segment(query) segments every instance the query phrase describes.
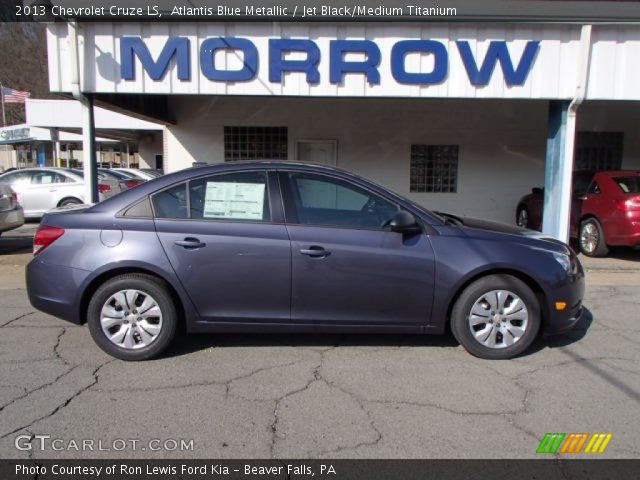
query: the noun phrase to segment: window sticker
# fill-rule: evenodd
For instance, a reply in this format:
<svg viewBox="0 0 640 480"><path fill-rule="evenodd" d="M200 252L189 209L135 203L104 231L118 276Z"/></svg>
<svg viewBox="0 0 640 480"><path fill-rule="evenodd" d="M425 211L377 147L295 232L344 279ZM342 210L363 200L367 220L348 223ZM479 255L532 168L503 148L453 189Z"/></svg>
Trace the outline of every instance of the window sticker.
<svg viewBox="0 0 640 480"><path fill-rule="evenodd" d="M203 218L241 219L252 220L263 220L265 184L226 182L207 182L206 188Z"/></svg>

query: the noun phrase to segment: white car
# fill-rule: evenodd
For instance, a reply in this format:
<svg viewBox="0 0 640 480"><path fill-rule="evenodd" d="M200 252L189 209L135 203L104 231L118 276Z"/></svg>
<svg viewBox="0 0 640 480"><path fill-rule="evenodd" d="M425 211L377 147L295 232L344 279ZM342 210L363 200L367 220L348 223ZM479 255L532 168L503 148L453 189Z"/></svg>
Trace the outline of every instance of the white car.
<svg viewBox="0 0 640 480"><path fill-rule="evenodd" d="M39 218L46 212L57 207L85 203L84 188L84 181L82 173L62 168L31 168L16 170L0 175L0 184L10 185L17 194L18 200L24 210L24 217L29 218ZM120 192L120 186L118 182L100 178L99 189L99 201Z"/></svg>

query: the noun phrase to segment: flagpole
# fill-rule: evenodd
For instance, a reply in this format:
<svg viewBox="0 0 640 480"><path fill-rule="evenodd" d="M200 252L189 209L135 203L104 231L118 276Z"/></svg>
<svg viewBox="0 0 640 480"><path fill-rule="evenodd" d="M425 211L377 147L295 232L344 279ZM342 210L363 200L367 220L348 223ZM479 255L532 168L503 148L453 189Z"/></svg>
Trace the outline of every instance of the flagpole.
<svg viewBox="0 0 640 480"><path fill-rule="evenodd" d="M5 105L4 102L4 89L2 83L0 83L0 94L2 106L2 111L3 127L7 126L6 125Z"/></svg>

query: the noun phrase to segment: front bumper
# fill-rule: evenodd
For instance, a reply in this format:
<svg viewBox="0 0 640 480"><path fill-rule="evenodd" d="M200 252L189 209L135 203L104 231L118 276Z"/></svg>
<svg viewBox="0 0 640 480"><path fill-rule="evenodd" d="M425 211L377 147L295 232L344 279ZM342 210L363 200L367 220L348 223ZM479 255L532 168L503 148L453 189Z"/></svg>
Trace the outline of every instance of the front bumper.
<svg viewBox="0 0 640 480"><path fill-rule="evenodd" d="M546 334L557 334L565 332L573 328L584 316L585 310L582 304L585 292L585 275L581 265L577 274L568 276L565 281L557 285L552 294L548 300L546 316L543 331ZM556 302L563 302L567 305L564 309L558 310L556 306Z"/></svg>

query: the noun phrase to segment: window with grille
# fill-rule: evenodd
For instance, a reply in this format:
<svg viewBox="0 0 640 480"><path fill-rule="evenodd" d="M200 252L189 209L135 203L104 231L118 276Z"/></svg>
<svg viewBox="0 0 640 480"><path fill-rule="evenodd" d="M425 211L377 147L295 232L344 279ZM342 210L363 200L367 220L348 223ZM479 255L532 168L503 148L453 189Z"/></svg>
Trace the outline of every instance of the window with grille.
<svg viewBox="0 0 640 480"><path fill-rule="evenodd" d="M224 149L225 161L242 160L258 160L262 159L285 160L288 158L288 136L287 127L258 127L228 126L224 128Z"/></svg>
<svg viewBox="0 0 640 480"><path fill-rule="evenodd" d="M455 193L457 189L458 165L458 151L459 149L457 145L411 145L410 192L444 192Z"/></svg>
<svg viewBox="0 0 640 480"><path fill-rule="evenodd" d="M623 132L595 132L583 131L577 133L576 137L574 161L574 170L581 170L600 171L605 170L617 170L621 168L624 136Z"/></svg>

